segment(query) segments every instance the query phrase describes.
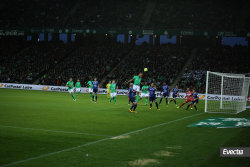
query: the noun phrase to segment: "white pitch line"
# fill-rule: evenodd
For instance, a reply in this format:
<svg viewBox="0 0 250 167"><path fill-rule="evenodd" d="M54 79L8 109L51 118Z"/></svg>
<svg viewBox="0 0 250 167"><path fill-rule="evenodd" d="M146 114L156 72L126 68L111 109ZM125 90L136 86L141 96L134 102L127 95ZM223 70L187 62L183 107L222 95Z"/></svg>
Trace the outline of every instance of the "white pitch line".
<svg viewBox="0 0 250 167"><path fill-rule="evenodd" d="M103 139L88 143L81 145L79 145L75 147L73 147L66 149L55 152L50 153L41 155L39 156L26 159L22 160L7 164L0 166L1 167L5 167L9 166L14 165L25 162L32 160L33 160L44 157L56 154L63 152L68 151L86 146L97 143L110 139L112 139L112 137L107 138ZM156 125L145 128L130 132L120 135L114 137L118 137L130 134L135 133L149 129L160 126L164 125L178 121L195 116L200 115L205 113L198 113L200 114L196 114L189 116L185 117L171 121Z"/></svg>
<svg viewBox="0 0 250 167"><path fill-rule="evenodd" d="M8 128L21 129L29 130L40 131L46 131L50 132L63 133L78 134L89 135L98 136L113 137L111 136L106 135L94 134L85 133L75 132L62 131L50 130L40 129L28 128L20 127L6 126L0 125L0 127Z"/></svg>

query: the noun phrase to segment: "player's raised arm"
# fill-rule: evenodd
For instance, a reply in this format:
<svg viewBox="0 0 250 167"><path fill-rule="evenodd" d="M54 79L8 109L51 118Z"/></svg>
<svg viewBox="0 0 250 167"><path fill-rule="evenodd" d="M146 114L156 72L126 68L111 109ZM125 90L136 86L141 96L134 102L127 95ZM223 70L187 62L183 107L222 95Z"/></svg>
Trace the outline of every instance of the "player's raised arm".
<svg viewBox="0 0 250 167"><path fill-rule="evenodd" d="M133 78L127 82L125 83L128 83L134 80L134 78Z"/></svg>

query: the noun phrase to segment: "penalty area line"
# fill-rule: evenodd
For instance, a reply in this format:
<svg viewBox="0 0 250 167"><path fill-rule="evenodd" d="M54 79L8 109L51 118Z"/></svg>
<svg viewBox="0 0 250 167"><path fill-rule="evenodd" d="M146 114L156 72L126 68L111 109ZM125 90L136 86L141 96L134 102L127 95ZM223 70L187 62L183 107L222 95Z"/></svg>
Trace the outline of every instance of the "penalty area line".
<svg viewBox="0 0 250 167"><path fill-rule="evenodd" d="M20 127L6 126L0 125L0 127L6 128L21 129L27 130L42 131L48 132L63 133L76 134L87 135L100 136L109 137L113 137L111 136L106 135L94 134L85 133L77 132L72 132L64 131L50 130L40 129L28 128Z"/></svg>
<svg viewBox="0 0 250 167"><path fill-rule="evenodd" d="M88 143L81 145L75 146L77 147L73 147L66 149L50 153L41 155L39 156L26 159L14 162L0 166L1 167L7 167L13 165L19 164L25 162L37 159L52 155L68 151L86 146L97 143L108 140L108 139L112 139L113 137L110 137L106 138L99 140ZM196 114L181 118L171 121L159 124L144 128L130 132L120 135L116 136L115 137L119 137L135 133L146 130L157 127L168 124L175 122L192 117L203 114L205 113L198 113L200 114Z"/></svg>

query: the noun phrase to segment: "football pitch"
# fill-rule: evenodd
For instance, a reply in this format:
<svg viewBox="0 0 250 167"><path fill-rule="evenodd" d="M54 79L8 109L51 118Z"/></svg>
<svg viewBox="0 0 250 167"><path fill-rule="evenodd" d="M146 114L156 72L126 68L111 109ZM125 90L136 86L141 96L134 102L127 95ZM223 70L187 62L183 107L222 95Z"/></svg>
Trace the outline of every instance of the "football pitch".
<svg viewBox="0 0 250 167"><path fill-rule="evenodd" d="M250 147L250 128L217 128L187 127L188 125L210 117L250 117L250 109L236 115L228 114L220 114L204 113L204 101L200 100L197 106L198 112L194 109L185 111L186 105L178 110L172 101L167 108L164 99L158 111L154 103L151 111L148 105L144 106L145 98L140 101L135 113L130 113L129 109L127 96L117 96L117 104L110 103L106 95L98 95L98 103L92 103L88 94L82 94L73 101L69 93L25 90L0 89L0 167L12 166L15 167L79 167L128 167L132 166L163 167L169 166L170 167L186 167L236 166L247 167L250 163L250 158L230 157L220 157L220 147ZM185 100L177 99L177 104L179 105Z"/></svg>

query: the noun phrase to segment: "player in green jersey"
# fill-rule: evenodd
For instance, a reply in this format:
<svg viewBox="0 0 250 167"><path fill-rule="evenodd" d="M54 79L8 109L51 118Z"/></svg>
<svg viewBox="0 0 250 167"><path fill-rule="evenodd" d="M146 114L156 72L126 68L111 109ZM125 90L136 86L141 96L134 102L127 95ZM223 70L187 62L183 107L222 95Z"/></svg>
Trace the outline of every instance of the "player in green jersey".
<svg viewBox="0 0 250 167"><path fill-rule="evenodd" d="M93 86L92 81L88 81L87 86L88 84L90 97L91 98L90 101L92 101L92 100Z"/></svg>
<svg viewBox="0 0 250 167"><path fill-rule="evenodd" d="M146 81L143 87L142 86L142 91L141 95L140 100L144 97L146 98L145 105L147 105L149 95L148 90L149 87Z"/></svg>
<svg viewBox="0 0 250 167"><path fill-rule="evenodd" d="M81 84L79 80L80 79L78 79L75 85L76 90L77 94L77 97L79 97L79 94L81 90Z"/></svg>
<svg viewBox="0 0 250 167"><path fill-rule="evenodd" d="M74 91L74 81L73 83L72 78L70 78L66 85L68 87L68 91L71 95L72 96L74 101L76 101Z"/></svg>
<svg viewBox="0 0 250 167"><path fill-rule="evenodd" d="M139 75L138 76L134 76L132 79L125 83L128 83L134 80L133 89L134 90L136 90L137 96L137 101L136 99L137 103L140 99L139 95L140 91L140 87L141 81L143 74L144 73L139 73Z"/></svg>
<svg viewBox="0 0 250 167"><path fill-rule="evenodd" d="M110 102L111 104L112 99L114 99L114 105L116 102L116 91L117 85L115 83L115 79L114 81L113 79L112 84L110 84L109 88L111 97L110 100L109 104Z"/></svg>

